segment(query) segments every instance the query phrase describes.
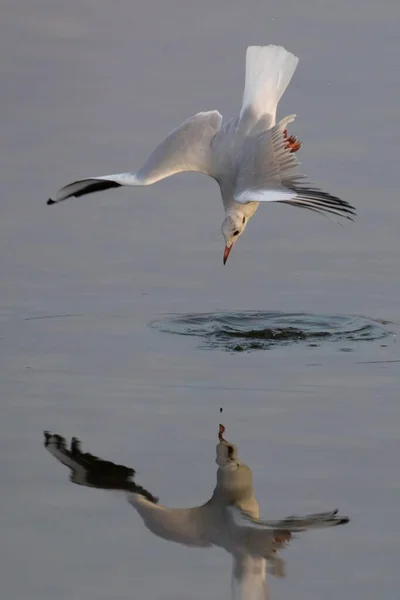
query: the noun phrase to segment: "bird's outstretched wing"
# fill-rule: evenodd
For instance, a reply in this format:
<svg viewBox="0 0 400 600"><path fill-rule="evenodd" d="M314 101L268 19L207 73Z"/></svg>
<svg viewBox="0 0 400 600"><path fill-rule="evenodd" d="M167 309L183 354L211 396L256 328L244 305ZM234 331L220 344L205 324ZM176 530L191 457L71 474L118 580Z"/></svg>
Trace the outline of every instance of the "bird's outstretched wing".
<svg viewBox="0 0 400 600"><path fill-rule="evenodd" d="M120 490L125 492L129 502L139 513L148 529L161 538L189 546L203 547L212 545L207 534L207 505L191 508L169 508L158 504L158 499L145 489L134 482L135 470L130 468L107 461L91 454L82 452L79 440L72 438L70 448L67 448L66 440L62 436L45 432L44 446L59 461L70 468L71 472L70 480L74 483L85 486L109 490Z"/></svg>
<svg viewBox="0 0 400 600"><path fill-rule="evenodd" d="M196 171L212 176L211 151L211 141L221 126L222 116L217 110L208 112L201 112L188 119L173 131L162 141L142 167L138 171L86 178L70 183L59 190L47 203L51 205L67 199L122 186L146 186L178 173L186 171Z"/></svg>
<svg viewBox="0 0 400 600"><path fill-rule="evenodd" d="M288 517L282 520L263 520L255 519L236 506L228 506L227 510L231 520L231 528L232 534L237 542L239 547L253 555L267 558L275 548L277 543L280 547L291 539L291 534L308 530L326 528L346 524L349 522L349 517L339 515L337 510L321 513L313 513L298 517L294 516Z"/></svg>
<svg viewBox="0 0 400 600"><path fill-rule="evenodd" d="M354 221L356 212L353 206L346 201L327 193L310 183L306 176L297 172L299 164L295 153L291 151L284 134L288 124L294 120L295 115L290 115L282 120L275 126L268 129L267 122L263 128L260 121L257 127L257 131L246 138L240 152L237 162L237 175L234 195L234 199L241 204L245 204L249 202L280 202L328 215L333 215Z"/></svg>

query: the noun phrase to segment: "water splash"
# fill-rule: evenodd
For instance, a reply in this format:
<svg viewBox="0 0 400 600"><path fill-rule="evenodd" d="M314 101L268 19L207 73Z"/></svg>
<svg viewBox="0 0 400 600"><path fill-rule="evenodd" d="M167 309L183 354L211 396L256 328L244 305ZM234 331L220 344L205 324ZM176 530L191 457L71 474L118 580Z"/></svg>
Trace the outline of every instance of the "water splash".
<svg viewBox="0 0 400 600"><path fill-rule="evenodd" d="M238 352L269 349L279 346L302 343L315 347L324 342L341 342L341 350L343 350L343 342L351 343L363 341L373 341L383 339L391 334L378 321L374 321L365 317L341 315L319 315L302 313L263 312L259 311L244 311L240 312L222 312L180 315L161 320L153 321L150 325L158 330L169 333L193 336L202 338L201 347L222 349L232 352Z"/></svg>

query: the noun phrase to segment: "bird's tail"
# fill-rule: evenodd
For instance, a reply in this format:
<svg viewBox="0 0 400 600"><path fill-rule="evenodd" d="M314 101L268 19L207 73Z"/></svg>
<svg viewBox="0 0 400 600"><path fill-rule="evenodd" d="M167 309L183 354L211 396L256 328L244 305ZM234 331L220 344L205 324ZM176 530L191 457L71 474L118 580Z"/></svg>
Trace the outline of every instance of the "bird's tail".
<svg viewBox="0 0 400 600"><path fill-rule="evenodd" d="M251 112L257 121L262 115L270 115L271 119L270 127L275 124L276 111L278 103L290 81L298 64L298 58L281 46L270 45L268 46L251 46L247 48L246 57L246 65L245 86L241 114L242 119L245 113Z"/></svg>

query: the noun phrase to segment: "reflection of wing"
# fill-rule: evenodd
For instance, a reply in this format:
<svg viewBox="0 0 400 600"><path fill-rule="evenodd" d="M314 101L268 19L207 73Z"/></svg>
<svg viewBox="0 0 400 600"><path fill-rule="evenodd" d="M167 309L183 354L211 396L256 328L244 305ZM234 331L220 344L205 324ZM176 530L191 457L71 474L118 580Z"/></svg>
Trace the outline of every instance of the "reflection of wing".
<svg viewBox="0 0 400 600"><path fill-rule="evenodd" d="M239 546L254 556L268 557L272 550L276 548L276 544L281 545L289 541L292 533L305 531L311 529L317 529L331 527L348 523L350 518L337 515L337 510L329 512L309 514L301 517L289 517L285 519L276 521L263 521L255 519L236 506L230 506L226 508L232 520L232 532Z"/></svg>
<svg viewBox="0 0 400 600"><path fill-rule="evenodd" d="M170 508L152 503L142 496L135 494L129 494L128 501L134 506L141 516L147 528L153 533L161 538L188 546L204 547L213 545L208 534L209 527L207 524L207 505L198 507L188 508Z"/></svg>
<svg viewBox="0 0 400 600"><path fill-rule="evenodd" d="M317 529L331 527L349 523L349 517L337 515L337 510L321 513L313 513L298 517L294 516L288 517L282 520L256 520L236 506L229 506L227 509L235 525L239 527L244 527L256 531L264 531L271 534L275 534L280 531L299 532L305 531L311 529Z"/></svg>
<svg viewBox="0 0 400 600"><path fill-rule="evenodd" d="M83 453L80 448L80 441L72 437L70 449L67 449L66 442L62 436L50 434L49 432L45 432L45 448L59 461L71 469L71 481L80 485L102 489L119 490L140 494L153 504L159 501L151 493L136 484L133 480L135 473L134 469L103 460L89 453Z"/></svg>
<svg viewBox="0 0 400 600"><path fill-rule="evenodd" d="M233 558L232 587L232 600L268 600L269 595L266 583L266 563L265 559L259 558L255 558L246 554L236 554Z"/></svg>
<svg viewBox="0 0 400 600"><path fill-rule="evenodd" d="M80 443L76 438L72 438L70 450L66 446L66 442L63 437L45 432L45 448L58 460L71 469L71 481L80 485L104 489L125 491L129 502L139 513L148 529L161 538L186 545L203 547L212 545L207 534L207 505L199 507L184 509L178 509L170 508L157 504L158 500L149 492L133 481L135 470L103 460L89 453L82 453L80 449Z"/></svg>
<svg viewBox="0 0 400 600"><path fill-rule="evenodd" d="M201 112L188 119L173 131L162 141L142 167L137 172L123 173L87 178L70 183L59 190L54 197L49 200L47 204L55 204L73 196L77 197L87 194L121 186L146 186L175 174L186 171L196 171L210 175L212 174L211 140L219 129L223 118L217 110L208 112Z"/></svg>

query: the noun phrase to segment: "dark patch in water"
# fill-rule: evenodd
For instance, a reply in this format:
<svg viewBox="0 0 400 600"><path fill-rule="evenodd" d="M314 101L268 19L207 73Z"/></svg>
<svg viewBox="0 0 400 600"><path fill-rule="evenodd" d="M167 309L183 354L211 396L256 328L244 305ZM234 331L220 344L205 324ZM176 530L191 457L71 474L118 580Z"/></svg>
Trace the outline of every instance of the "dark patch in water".
<svg viewBox="0 0 400 600"><path fill-rule="evenodd" d="M380 340L391 334L375 321L363 317L338 315L317 315L302 313L258 312L250 312L210 313L182 315L163 320L153 321L151 326L165 332L199 337L203 338L201 347L222 349L232 352L240 352L266 349L304 342L311 347L318 347L323 341L336 342L355 342ZM352 351L353 348L340 346L339 350L346 352Z"/></svg>

